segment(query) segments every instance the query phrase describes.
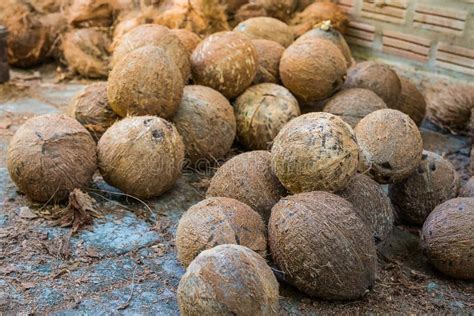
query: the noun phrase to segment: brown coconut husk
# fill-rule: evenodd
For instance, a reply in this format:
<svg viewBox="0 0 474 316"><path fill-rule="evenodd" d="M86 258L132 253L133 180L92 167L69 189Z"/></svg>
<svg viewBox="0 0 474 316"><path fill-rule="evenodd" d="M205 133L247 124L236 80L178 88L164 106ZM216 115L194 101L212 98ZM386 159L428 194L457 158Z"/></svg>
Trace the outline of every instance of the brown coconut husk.
<svg viewBox="0 0 474 316"><path fill-rule="evenodd" d="M357 64L354 66L348 69L347 78L344 84L344 88L363 88L371 90L381 97L389 108L397 109L399 105L400 99L402 92L401 82L396 72L387 65L373 61L366 61Z"/></svg>
<svg viewBox="0 0 474 316"><path fill-rule="evenodd" d="M198 164L206 162L211 165L219 159L223 158L232 146L236 132L236 123L233 109L228 100L221 94L215 90L204 86L191 85L184 88L183 96L177 112L173 117L173 121L178 131L183 138L186 149L186 154L194 168L199 168Z"/></svg>
<svg viewBox="0 0 474 316"><path fill-rule="evenodd" d="M36 11L44 14L51 13L58 13L58 12L63 10L67 5L69 0L27 0L27 1Z"/></svg>
<svg viewBox="0 0 474 316"><path fill-rule="evenodd" d="M31 67L39 64L45 60L51 48L51 40L48 34L48 27L42 23L39 13L33 9L33 7L23 2L17 1L8 1L0 14L0 24L3 24L8 30L7 46L8 60L9 64L23 68Z"/></svg>
<svg viewBox="0 0 474 316"><path fill-rule="evenodd" d="M426 102L424 97L422 93L418 90L416 86L406 78L400 77L401 83L401 94L399 102L395 108L396 109L410 116L415 122L418 126L421 125L426 113Z"/></svg>
<svg viewBox="0 0 474 316"><path fill-rule="evenodd" d="M474 197L474 177L471 177L461 188L459 192L459 197Z"/></svg>
<svg viewBox="0 0 474 316"><path fill-rule="evenodd" d="M182 29L173 29L172 28L171 33L178 37L181 42L185 48L187 52L189 57L191 56L194 50L199 44L201 42L201 38L196 34L188 30Z"/></svg>
<svg viewBox="0 0 474 316"><path fill-rule="evenodd" d="M269 245L273 258L279 267L285 274L285 278L293 285L306 294L328 300L351 300L360 298L374 286L377 261L376 251L371 232L359 217L351 204L339 196L327 192L316 191L294 195L284 198L273 207L269 223Z"/></svg>
<svg viewBox="0 0 474 316"><path fill-rule="evenodd" d="M106 131L97 144L100 172L106 182L128 194L140 198L147 198L156 197L171 189L181 174L181 169L184 157L184 147L182 140L175 127L164 119L153 116L141 116L137 117L128 117L117 122Z"/></svg>
<svg viewBox="0 0 474 316"><path fill-rule="evenodd" d="M346 33L349 21L347 16L335 3L329 2L316 2L306 7L302 12L297 13L288 23L292 27L295 34L298 37L310 30L316 25L327 20L331 21L331 25L338 31L343 34Z"/></svg>
<svg viewBox="0 0 474 316"><path fill-rule="evenodd" d="M66 13L69 24L75 27L108 27L112 25L113 21L114 5L114 1L108 0L73 0L67 9Z"/></svg>
<svg viewBox="0 0 474 316"><path fill-rule="evenodd" d="M109 50L111 43L110 39L106 30L94 28L84 28L82 29L74 29L65 34L62 41L62 47L64 58L70 70L81 75L82 76L90 78L106 78L109 71L109 62L110 54Z"/></svg>
<svg viewBox="0 0 474 316"><path fill-rule="evenodd" d="M296 40L303 41L309 39L314 39L319 38L326 39L330 41L338 47L346 60L346 64L348 68L352 65L353 61L351 51L347 43L341 33L334 29L329 21L326 21L305 33Z"/></svg>
<svg viewBox="0 0 474 316"><path fill-rule="evenodd" d="M444 202L457 196L460 186L460 178L453 165L447 160L435 153L427 151L423 151L422 160L416 171L409 177L401 182L389 185L389 195L396 209L398 218L410 224L418 225L422 225L427 217L433 210L437 206Z"/></svg>
<svg viewBox="0 0 474 316"><path fill-rule="evenodd" d="M259 5L264 8L269 17L273 17L286 22L289 20L296 9L298 4L298 0L250 0L250 2L254 4Z"/></svg>
<svg viewBox="0 0 474 316"><path fill-rule="evenodd" d="M186 49L177 36L171 33L170 29L161 25L147 24L146 24L135 27L123 36L119 43L115 46L111 63L113 67L129 53L132 51L145 46L152 46L159 47L165 50L168 55L178 68L181 74L183 83L188 81L191 73L189 57L186 53Z"/></svg>
<svg viewBox="0 0 474 316"><path fill-rule="evenodd" d="M258 59L258 65L257 72L253 81L253 84L266 83L280 83L279 67L282 54L286 50L283 46L278 43L273 41L267 40L257 39L259 40L253 40L251 41L254 45L257 51Z"/></svg>
<svg viewBox="0 0 474 316"><path fill-rule="evenodd" d="M59 12L54 13L49 13L41 16L41 22L48 30L49 39L51 43L51 46L48 52L47 56L55 59L56 60L60 60L62 53L62 41L63 35L67 32L68 28L67 20L63 13Z"/></svg>
<svg viewBox="0 0 474 316"><path fill-rule="evenodd" d="M325 99L330 96L335 92L343 85L347 70L346 65L346 60L335 44L328 40L320 38L297 41L292 44L283 54L280 63L280 76L283 83L297 98L306 103L318 101Z"/></svg>
<svg viewBox="0 0 474 316"><path fill-rule="evenodd" d="M274 41L280 44L285 47L287 47L293 43L294 37L292 32L286 24L274 18L268 17L254 17L256 18L251 18L240 23L234 28L233 32L239 32L245 35L251 39L265 39Z"/></svg>
<svg viewBox="0 0 474 316"><path fill-rule="evenodd" d="M449 129L454 133L465 133L469 131L469 122L472 110L474 107L474 86L465 84L454 84L452 85L446 85L430 91L426 94L427 108L427 117L432 121L441 126Z"/></svg>
<svg viewBox="0 0 474 316"><path fill-rule="evenodd" d="M357 137L357 141L360 149L360 155L359 172L363 173L367 173L371 176L378 182L383 184L399 182L407 178L417 169L421 162L423 149L423 143L421 135L415 122L407 115L399 111L391 109L382 109L369 114L358 123L354 131Z"/></svg>
<svg viewBox="0 0 474 316"><path fill-rule="evenodd" d="M238 9L249 2L249 0L221 0L220 2L223 7L224 7L225 11L225 12L230 19L232 19L235 14L238 10Z"/></svg>
<svg viewBox="0 0 474 316"><path fill-rule="evenodd" d="M250 86L256 74L258 63L258 58L255 46L244 35L234 32L218 32L204 39L202 43L198 45L191 57L192 70L194 82L198 84L208 86L220 92L229 99L240 95L246 88Z"/></svg>
<svg viewBox="0 0 474 316"><path fill-rule="evenodd" d="M236 245L222 245L203 252L193 261L180 281L177 292L178 305L182 315L265 315L274 316L279 314L279 285L271 269L263 258L247 247Z"/></svg>
<svg viewBox="0 0 474 316"><path fill-rule="evenodd" d="M142 12L137 10L132 11L128 11L124 14L120 15L115 22L113 33L113 41L112 45L111 50L114 51L116 46L118 46L121 41L123 36L134 28L140 25L150 23L152 22L152 19L150 18Z"/></svg>
<svg viewBox="0 0 474 316"><path fill-rule="evenodd" d="M358 215L367 226L371 230L375 244L378 250L382 250L389 242L392 231L394 219L394 213L392 203L380 185L369 177L362 174L356 174L349 182L348 186L337 194L350 202L353 206Z"/></svg>
<svg viewBox="0 0 474 316"><path fill-rule="evenodd" d="M98 82L88 86L74 97L70 105L70 114L89 131L94 139L98 141L108 128L120 118L112 110L108 103L107 96L107 82Z"/></svg>
<svg viewBox="0 0 474 316"><path fill-rule="evenodd" d="M77 188L83 189L88 186L97 167L96 149L94 141L87 130L76 120L61 114L50 114L31 118L18 129L10 143L7 155L7 166L11 177L18 189L33 200L40 202L58 202L66 199L71 191Z"/></svg>
<svg viewBox="0 0 474 316"><path fill-rule="evenodd" d="M241 22L251 18L265 16L267 16L267 13L264 7L261 5L253 3L248 3L239 8L230 24L232 25L236 25Z"/></svg>
<svg viewBox="0 0 474 316"><path fill-rule="evenodd" d="M162 4L158 6L158 10L159 14L155 16L154 23L163 25L173 29L187 29L197 34L204 35L211 34L217 32L224 31L229 29L224 7L221 5L219 0L165 0Z"/></svg>
<svg viewBox="0 0 474 316"><path fill-rule="evenodd" d="M183 92L184 85L181 74L177 66L169 56L164 49L156 46L144 46L129 53L116 64L110 73L108 80L107 92L109 103L115 113L123 117L130 115L156 115L165 118L171 118L177 110L180 103Z"/></svg>
<svg viewBox="0 0 474 316"><path fill-rule="evenodd" d="M281 184L271 168L271 154L267 151L252 151L245 153L239 154L228 161L219 168L211 180L206 196L209 197L226 197L235 199L250 206L262 216L264 222L268 222L270 216L271 208L279 201L282 196L286 195L286 190Z"/></svg>
<svg viewBox="0 0 474 316"><path fill-rule="evenodd" d="M237 244L248 247L258 253L265 259L266 255L267 243L265 226L260 215L247 205L234 199L223 197L210 197L191 207L181 218L179 222L176 234L176 239L177 257L184 266L188 266L195 257L204 250L209 249L221 244Z"/></svg>
<svg viewBox="0 0 474 316"><path fill-rule="evenodd" d="M423 226L421 240L421 244L423 251L430 261L438 270L451 277L459 279L474 279L474 249L472 246L474 243L474 235L471 230L474 226L474 198L454 198L436 207L426 220Z"/></svg>
<svg viewBox="0 0 474 316"><path fill-rule="evenodd" d="M319 112L305 114L294 119L283 127L275 139L271 150L272 156L272 165L275 173L281 182L290 192L295 193L318 190L331 191L338 191L344 189L356 171L358 162L359 150L352 128L338 117L328 113Z"/></svg>
<svg viewBox="0 0 474 316"><path fill-rule="evenodd" d="M270 149L274 139L286 123L301 114L297 100L287 89L282 86L270 83L264 83L250 87L241 95L235 100L234 107L237 124L237 133L238 139L246 148L254 150L266 150Z"/></svg>
<svg viewBox="0 0 474 316"><path fill-rule="evenodd" d="M326 101L323 111L339 116L341 118L353 128L359 123L359 121L369 114L377 110L386 109L387 107L384 101L372 91L366 89L356 88L351 88L339 92Z"/></svg>

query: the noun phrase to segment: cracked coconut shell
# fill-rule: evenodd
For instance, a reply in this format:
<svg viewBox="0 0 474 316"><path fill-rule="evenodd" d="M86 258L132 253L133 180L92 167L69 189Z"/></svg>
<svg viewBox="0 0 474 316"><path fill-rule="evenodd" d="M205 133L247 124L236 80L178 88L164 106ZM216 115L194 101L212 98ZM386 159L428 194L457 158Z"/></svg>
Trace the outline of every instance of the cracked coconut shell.
<svg viewBox="0 0 474 316"><path fill-rule="evenodd" d="M222 244L235 244L245 246L256 252L264 258L266 257L267 242L266 235L266 228L259 214L252 209L247 205L234 199L223 197L210 197L189 208L179 221L176 234L176 240L177 256L179 260L184 266L188 266L202 251L209 249Z"/></svg>
<svg viewBox="0 0 474 316"><path fill-rule="evenodd" d="M316 25L324 21L330 21L332 26L338 31L343 34L345 34L348 27L349 21L347 16L335 3L327 2L316 2L306 7L302 12L297 13L288 23L292 28L297 37L302 35L313 28Z"/></svg>
<svg viewBox="0 0 474 316"><path fill-rule="evenodd" d="M314 191L295 195L284 198L273 207L269 223L269 245L272 256L278 266L285 274L285 278L293 285L306 294L328 300L351 300L360 298L374 286L377 260L376 251L371 232L359 217L351 204L339 196L324 191Z"/></svg>
<svg viewBox="0 0 474 316"><path fill-rule="evenodd" d="M178 38L181 42L185 48L188 54L189 59L194 50L199 44L201 42L201 38L196 34L188 30L182 29L173 29L172 28L171 33L178 37Z"/></svg>
<svg viewBox="0 0 474 316"><path fill-rule="evenodd" d="M237 133L238 139L246 148L255 150L259 149L264 150L270 149L273 140L286 123L301 114L297 100L285 87L270 83L262 83L249 88L241 95L236 100L234 104L235 115L237 123Z"/></svg>
<svg viewBox="0 0 474 316"><path fill-rule="evenodd" d="M208 87L195 85L191 85L184 88L183 96L177 112L173 118L173 121L184 142L187 156L195 168L199 167L199 162L214 162L218 159L224 157L231 147L233 143L236 133L236 123L233 109L228 100L220 93Z"/></svg>
<svg viewBox="0 0 474 316"><path fill-rule="evenodd" d="M120 118L116 115L108 104L107 95L107 82L98 82L87 86L84 90L77 94L73 99L70 106L72 116L88 130L96 141L98 141L105 131Z"/></svg>
<svg viewBox="0 0 474 316"><path fill-rule="evenodd" d="M64 35L62 42L62 48L64 57L69 69L85 77L92 78L106 78L109 72L109 50L111 43L107 33L99 29L91 28L84 28L80 29L74 29Z"/></svg>
<svg viewBox="0 0 474 316"><path fill-rule="evenodd" d="M97 168L97 159L95 143L88 131L77 121L64 115L56 114L50 114L31 118L24 123L17 131L10 142L7 155L7 166L11 178L20 191L24 193L33 200L40 202L59 202L67 198L70 192L75 189L84 189L90 184L93 175Z"/></svg>
<svg viewBox="0 0 474 316"><path fill-rule="evenodd" d="M364 173L368 172L376 181L383 184L399 182L405 179L415 172L421 162L423 149L423 143L421 135L414 121L407 115L399 111L390 109L382 109L369 114L360 121L354 130L356 135L360 150L359 172Z"/></svg>
<svg viewBox="0 0 474 316"><path fill-rule="evenodd" d="M129 53L139 48L146 46L154 46L162 48L176 65L180 72L184 82L187 82L190 76L191 71L189 59L186 48L177 36L171 32L171 30L164 26L152 24L144 24L136 27L126 33L115 47L114 50L111 63L113 68ZM148 65L145 66L153 65L143 61Z"/></svg>
<svg viewBox="0 0 474 316"><path fill-rule="evenodd" d="M344 198L352 204L357 214L371 231L376 246L378 250L382 250L388 243L391 235L394 219L394 214L392 204L389 198L379 184L368 176L361 174L356 174L349 182L345 189L336 194Z"/></svg>
<svg viewBox="0 0 474 316"><path fill-rule="evenodd" d="M312 102L322 100L330 96L343 85L346 74L346 62L340 50L331 41L324 39L306 39L308 40L297 41L287 48L283 54L280 63L280 76L283 83L292 93L304 102Z"/></svg>
<svg viewBox="0 0 474 316"><path fill-rule="evenodd" d="M340 117L354 129L360 120L369 114L377 110L386 109L387 107L384 101L372 91L366 89L356 88L352 88L350 89L342 90L326 101L323 111L336 115Z"/></svg>
<svg viewBox="0 0 474 316"><path fill-rule="evenodd" d="M192 54L191 59L193 78L196 84L208 86L220 92L227 98L233 98L241 94L246 88L250 86L255 76L258 65L258 58L255 46L244 35L234 32L220 32L209 36L200 43Z"/></svg>
<svg viewBox="0 0 474 316"><path fill-rule="evenodd" d="M273 316L279 314L279 286L272 270L261 256L246 247L237 245L221 245L201 253L190 265L180 281L177 291L177 298L180 311L182 315L240 315Z"/></svg>
<svg viewBox="0 0 474 316"><path fill-rule="evenodd" d="M349 47L342 34L332 27L330 23L323 23L318 27L314 28L305 33L296 40L299 41L303 41L309 39L314 39L318 38L325 39L330 41L337 46L343 55L346 61L346 66L349 67L352 65L353 61L351 51Z"/></svg>
<svg viewBox="0 0 474 316"><path fill-rule="evenodd" d="M166 26L173 29L186 29L200 35L205 35L228 30L229 28L224 6L220 4L220 0L163 0L157 8L158 12L155 16L154 23Z"/></svg>
<svg viewBox="0 0 474 316"><path fill-rule="evenodd" d="M344 85L344 88L364 88L372 91L382 98L388 107L391 108L398 109L397 108L402 91L401 82L396 72L388 66L388 65L372 61L366 61L357 64L349 69L347 74L347 78Z"/></svg>
<svg viewBox="0 0 474 316"><path fill-rule="evenodd" d="M258 61L258 65L257 72L253 81L253 84L266 83L264 82L273 83L280 83L279 68L280 60L285 48L281 45L276 42L268 40L263 40L251 40L255 47L257 51Z"/></svg>
<svg viewBox="0 0 474 316"><path fill-rule="evenodd" d="M288 26L283 22L277 19L269 17L255 17L244 21L240 23L235 27L233 31L241 33L245 35L251 39L264 39L273 41L278 43L285 47L287 47L293 43L294 37L293 33Z"/></svg>
<svg viewBox="0 0 474 316"><path fill-rule="evenodd" d="M426 111L426 104L425 99L423 95L416 87L416 86L407 79L400 76L401 86L401 94L398 105L394 108L410 116L417 125L421 125L423 119L424 119Z"/></svg>
<svg viewBox="0 0 474 316"><path fill-rule="evenodd" d="M433 265L439 270L445 274L454 278L461 279L474 279L474 235L473 231L474 223L474 198L456 198L447 201L436 207L426 220L423 226L421 240L421 244L423 251Z"/></svg>
<svg viewBox="0 0 474 316"><path fill-rule="evenodd" d="M418 225L422 225L428 215L432 212L435 207L448 200L457 197L460 186L460 178L453 165L447 160L435 153L427 151L423 151L422 159L420 164L414 173L409 177L398 183L389 185L389 195L396 209L398 218L410 224Z"/></svg>
<svg viewBox="0 0 474 316"><path fill-rule="evenodd" d="M121 190L125 193L140 198L149 198L159 196L170 189L181 175L181 169L184 156L184 147L181 137L174 126L164 119L153 116L142 116L138 117L128 117L117 122L108 129L98 142L99 169L105 181L109 184Z"/></svg>
<svg viewBox="0 0 474 316"><path fill-rule="evenodd" d="M464 133L469 131L471 114L474 104L474 86L465 84L463 85L459 84L455 85L447 85L432 91L426 95L427 107L427 117L433 122L454 132L459 132Z"/></svg>
<svg viewBox="0 0 474 316"><path fill-rule="evenodd" d="M11 1L0 13L0 24L3 24L8 30L7 45L8 63L14 66L24 68L31 67L39 64L44 61L51 47L51 41L48 33L49 27L41 22L40 15L29 6L23 2Z"/></svg>
<svg viewBox="0 0 474 316"><path fill-rule="evenodd" d="M133 51L128 54L116 64L110 73L107 85L107 92L109 104L116 113L123 117L130 115L156 115L165 118L169 118L173 116L177 110L183 93L184 85L179 69L168 55L164 49L156 46L144 46Z"/></svg>
<svg viewBox="0 0 474 316"><path fill-rule="evenodd" d="M359 150L352 128L338 117L328 113L314 112L297 117L284 126L275 139L271 150L272 158L272 167L280 181L290 192L295 193L318 190L331 191L338 191L344 189L357 170Z"/></svg>
<svg viewBox="0 0 474 316"><path fill-rule="evenodd" d="M235 199L250 206L261 215L266 223L270 216L271 208L279 201L282 196L286 195L286 190L281 184L271 168L271 154L267 151L252 151L237 155L222 165L216 172L211 180L207 193L207 197L226 197Z"/></svg>

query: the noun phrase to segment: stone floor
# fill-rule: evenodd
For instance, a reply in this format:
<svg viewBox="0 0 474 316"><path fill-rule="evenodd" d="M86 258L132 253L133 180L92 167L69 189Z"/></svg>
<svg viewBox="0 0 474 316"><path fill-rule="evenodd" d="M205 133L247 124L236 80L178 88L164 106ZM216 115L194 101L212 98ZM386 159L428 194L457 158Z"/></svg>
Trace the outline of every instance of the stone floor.
<svg viewBox="0 0 474 316"><path fill-rule="evenodd" d="M88 193L97 200L96 206L105 215L92 225L72 236L70 228L60 228L40 216L54 206L34 204L17 192L8 175L5 165L5 155L9 140L16 130L26 119L35 115L65 111L72 96L83 88L87 81L55 82L54 66L45 66L34 72L15 72L11 82L0 86L0 313L49 313L61 315L92 314L145 314L178 315L175 289L184 270L176 258L173 240L178 220L187 208L203 198L210 174L186 173L172 191L157 199L143 202L122 196L120 192L104 183L100 176L96 176L94 185ZM394 230L392 241L384 253L380 254L376 286L365 298L355 302L325 302L307 297L284 283L281 287L281 314L374 313L458 313L469 314L474 312L474 283L450 280L432 269L421 254L417 228L398 226ZM422 130L426 148L444 155L454 163L465 181L468 177L468 167L471 144L466 137L447 135L426 121ZM428 84L421 79L420 84Z"/></svg>

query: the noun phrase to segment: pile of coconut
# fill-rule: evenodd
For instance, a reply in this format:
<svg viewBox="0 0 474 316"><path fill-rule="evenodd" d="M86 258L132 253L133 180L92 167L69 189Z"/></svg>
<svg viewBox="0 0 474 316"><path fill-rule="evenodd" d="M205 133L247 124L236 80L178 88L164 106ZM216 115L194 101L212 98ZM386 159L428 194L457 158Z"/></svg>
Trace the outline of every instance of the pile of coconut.
<svg viewBox="0 0 474 316"><path fill-rule="evenodd" d="M283 276L279 281L291 284L307 295L327 300L356 300L368 294L376 282L377 256L390 242L394 221L422 227L422 248L433 266L450 277L464 279L474 279L474 199L470 197L457 198L460 188L460 178L452 164L441 156L424 150L419 126L425 115L426 103L423 95L411 81L399 76L389 65L372 61L355 63L343 36L345 16L332 3L319 2L309 5L304 1L229 1L227 8L210 1L191 1L164 1L146 6L146 10L111 6L109 1L74 1L65 5L68 15L68 32L61 38L64 57L76 71L107 76L107 81L91 84L73 99L67 115L57 114L34 117L18 129L8 148L8 170L19 191L41 203L61 203L76 189L87 191L98 171L103 180L126 195L140 199L158 198L174 187L185 165L199 170L203 165L219 167L211 179L206 198L189 209L179 221L176 234L177 257L187 269L176 291L180 309L184 315L210 314L278 315L279 283L272 271L281 271ZM229 158L229 150L237 145L244 153ZM33 55L20 51L37 62L42 53L43 47ZM228 30L228 16L235 22L233 31ZM37 10L34 6L21 2L25 10ZM38 11L38 15L24 15L32 19L47 16ZM18 51L9 49L10 56L17 56ZM321 105L320 111L312 111L315 104ZM227 161L219 166L215 163L223 159ZM382 186L388 184L388 195Z"/></svg>

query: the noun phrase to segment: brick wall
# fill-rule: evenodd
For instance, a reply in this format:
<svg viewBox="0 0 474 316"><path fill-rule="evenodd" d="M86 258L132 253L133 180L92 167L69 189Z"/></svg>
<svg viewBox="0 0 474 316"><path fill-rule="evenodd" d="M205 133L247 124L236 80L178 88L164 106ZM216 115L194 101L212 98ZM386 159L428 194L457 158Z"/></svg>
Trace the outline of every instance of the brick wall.
<svg viewBox="0 0 474 316"><path fill-rule="evenodd" d="M359 51L369 50L386 58L394 58L400 61L412 64L418 68L427 71L445 72L451 75L460 76L474 77L474 0L334 0L349 16L351 20L346 38L350 46L359 47Z"/></svg>

